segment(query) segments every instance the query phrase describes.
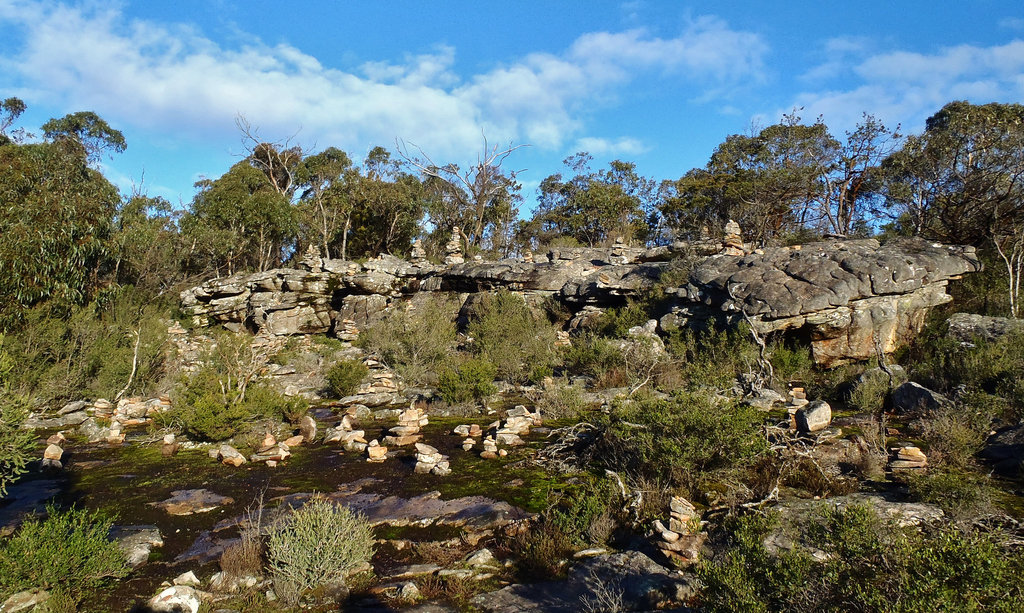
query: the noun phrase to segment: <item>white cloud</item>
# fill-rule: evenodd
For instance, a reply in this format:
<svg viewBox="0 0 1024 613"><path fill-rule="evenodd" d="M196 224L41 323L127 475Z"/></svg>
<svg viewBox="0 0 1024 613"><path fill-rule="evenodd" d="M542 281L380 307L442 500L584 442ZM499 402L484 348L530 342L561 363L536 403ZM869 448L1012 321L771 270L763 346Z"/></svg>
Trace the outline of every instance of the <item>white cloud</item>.
<svg viewBox="0 0 1024 613"><path fill-rule="evenodd" d="M931 54L898 50L866 56L845 64L852 87L806 91L796 96L794 106L804 107L803 116L813 118L820 114L834 131L850 129L861 119L862 113L869 112L890 125L901 123L905 130L920 130L926 118L951 100L966 99L977 103L1018 101L1024 96L1024 40L1014 40L1005 44L985 47L970 45L948 47Z"/></svg>
<svg viewBox="0 0 1024 613"><path fill-rule="evenodd" d="M577 140L572 151L585 151L596 157L601 156L630 155L637 155L646 152L648 148L644 143L637 139L629 137L622 137L615 139L610 139L595 137L585 137Z"/></svg>
<svg viewBox="0 0 1024 613"><path fill-rule="evenodd" d="M668 73L692 83L694 97L713 95L729 85L758 79L767 47L756 34L732 30L722 20L706 17L696 19L676 38L658 38L642 30L584 33L562 54L534 53L474 75L460 77L454 71L456 49L445 46L392 63L368 62L352 73L324 66L318 59L289 44L268 45L252 37L242 46L228 47L203 36L193 27L127 19L120 10L89 3L83 7L0 0L0 24L17 30L23 43L0 59L0 86L45 97L46 101L62 100L68 107L93 109L111 121L157 133L169 131L222 141L233 133L233 118L240 113L269 136L294 134L300 128L298 139L362 150L368 144L391 144L397 136L419 144L438 156L466 156L477 151L482 129L495 140L515 140L549 148L561 148L583 129L589 108L615 94L645 71ZM620 138L618 146L631 146Z"/></svg>

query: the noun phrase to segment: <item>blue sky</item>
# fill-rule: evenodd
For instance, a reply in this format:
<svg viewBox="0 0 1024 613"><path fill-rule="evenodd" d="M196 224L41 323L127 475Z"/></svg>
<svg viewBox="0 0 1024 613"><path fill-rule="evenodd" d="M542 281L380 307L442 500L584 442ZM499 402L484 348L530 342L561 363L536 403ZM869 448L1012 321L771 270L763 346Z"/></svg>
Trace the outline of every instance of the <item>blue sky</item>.
<svg viewBox="0 0 1024 613"><path fill-rule="evenodd" d="M416 144L438 162L473 163L482 149L482 131L492 143L531 144L515 152L506 165L521 172L529 209L539 180L562 169L561 160L576 151L589 150L599 167L614 159L634 160L642 173L657 179L674 178L705 163L716 145L729 135L772 123L796 107L807 121L821 114L837 135L854 126L864 111L911 131L920 131L926 118L950 100L1024 102L1024 3L1007 1L769 2L569 1L505 2L192 0L99 2L0 0L0 97L19 96L30 106L20 125L33 130L49 118L80 110L94 110L127 136L128 151L102 163L109 178L125 190L142 183L146 192L187 204L198 177L218 177L245 152L234 121L241 114L269 141L289 140L311 151L337 145L358 161L376 144L393 148L396 138Z"/></svg>

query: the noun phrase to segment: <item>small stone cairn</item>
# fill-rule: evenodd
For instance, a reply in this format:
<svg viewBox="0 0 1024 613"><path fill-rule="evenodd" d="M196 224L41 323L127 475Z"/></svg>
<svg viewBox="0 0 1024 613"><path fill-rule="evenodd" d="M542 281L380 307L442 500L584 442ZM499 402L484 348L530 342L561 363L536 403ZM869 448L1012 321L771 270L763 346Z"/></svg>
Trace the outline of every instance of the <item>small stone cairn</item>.
<svg viewBox="0 0 1024 613"><path fill-rule="evenodd" d="M410 408L402 412L399 416L398 421L398 425L389 429L390 434L384 437L382 444L390 446L405 446L419 442L423 438L419 433L421 428L429 423L429 419L423 410L414 406L410 406Z"/></svg>
<svg viewBox="0 0 1024 613"><path fill-rule="evenodd" d="M342 319L337 322L336 335L339 340L351 342L356 340L360 334L360 330L354 320L350 319Z"/></svg>
<svg viewBox="0 0 1024 613"><path fill-rule="evenodd" d="M414 443L417 451L416 458L417 462L414 469L418 473L424 474L429 473L441 476L445 476L451 473L450 464L447 457L443 455L435 448L429 445L422 443Z"/></svg>
<svg viewBox="0 0 1024 613"><path fill-rule="evenodd" d="M47 446L44 451L41 468L51 470L59 470L63 468L62 460L64 452L63 447L66 440L63 433L59 432L50 436L47 440Z"/></svg>
<svg viewBox="0 0 1024 613"><path fill-rule="evenodd" d="M339 443L343 445L346 450L361 452L365 450L368 444L366 439L364 430L355 430L353 426L352 419L349 415L344 415L339 423L334 427L326 429L324 443Z"/></svg>
<svg viewBox="0 0 1024 613"><path fill-rule="evenodd" d="M745 246L742 239L740 225L735 221L731 219L725 226L725 236L723 240L723 247L722 254L727 255L741 256L746 254Z"/></svg>
<svg viewBox="0 0 1024 613"><path fill-rule="evenodd" d="M365 450L367 454L367 462L376 463L381 463L386 459L388 451L388 447L380 445L377 439L374 439L370 441Z"/></svg>
<svg viewBox="0 0 1024 613"><path fill-rule="evenodd" d="M890 449L891 458L890 456L889 467L893 470L925 470L927 466L927 456L917 447L909 444L896 447Z"/></svg>
<svg viewBox="0 0 1024 613"><path fill-rule="evenodd" d="M452 232L452 236L445 247L446 254L443 262L447 265L461 264L465 262L464 256L462 250L462 234L459 226L454 226Z"/></svg>
<svg viewBox="0 0 1024 613"><path fill-rule="evenodd" d="M698 561L700 550L708 536L700 530L701 525L700 516L695 507L688 501L681 497L675 496L670 499L670 513L669 524L667 528L661 520L655 520L652 525L656 545L663 554L686 565L692 564Z"/></svg>
<svg viewBox="0 0 1024 613"><path fill-rule="evenodd" d="M420 238L417 238L413 243L410 254L410 260L415 264L424 264L427 260L427 254Z"/></svg>
<svg viewBox="0 0 1024 613"><path fill-rule="evenodd" d="M524 263L528 263L530 264L534 263L534 257L533 252L529 250L525 250L522 254L522 259Z"/></svg>
<svg viewBox="0 0 1024 613"><path fill-rule="evenodd" d="M539 411L532 413L524 405L518 405L506 413L505 421L495 421L487 426L488 435L482 439L483 450L480 455L483 459L493 459L506 456L508 451L498 446L518 446L525 445L525 441L521 437L529 433L531 427L540 426L542 421ZM463 450L470 451L475 447L478 438L483 435L484 431L478 424L457 426L453 431L455 435L466 437L463 442Z"/></svg>
<svg viewBox="0 0 1024 613"><path fill-rule="evenodd" d="M278 463L287 459L291 455L288 442L278 442L272 433L267 432L260 448L257 452L250 457L250 461L255 462L265 462L268 467L276 467Z"/></svg>

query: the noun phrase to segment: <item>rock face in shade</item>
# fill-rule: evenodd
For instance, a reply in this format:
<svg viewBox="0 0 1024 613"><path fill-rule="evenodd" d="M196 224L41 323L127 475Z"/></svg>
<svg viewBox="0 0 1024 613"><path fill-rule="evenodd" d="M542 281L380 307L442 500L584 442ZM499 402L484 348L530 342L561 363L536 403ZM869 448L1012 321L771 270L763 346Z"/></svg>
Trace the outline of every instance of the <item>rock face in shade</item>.
<svg viewBox="0 0 1024 613"><path fill-rule="evenodd" d="M712 323L730 325L746 320L760 332L791 331L810 341L816 363L828 365L874 357L878 348L890 353L919 331L930 308L952 300L945 290L949 281L982 268L973 248L943 245L908 239L881 244L874 239L837 240L760 250L723 249L699 260L683 286L666 290L666 309L659 321L659 332L677 326L704 327ZM220 324L231 329L257 331L277 336L324 332L350 339L397 305L417 302L423 295L440 291L459 296L469 313L477 294L503 288L521 294L531 305L551 296L574 312L619 305L656 284L675 254L709 253L705 244L679 244L651 249L628 247L560 249L527 258L433 265L421 259L409 263L388 254L362 263L304 258L301 269L279 269L212 280L182 293L182 305L198 325Z"/></svg>

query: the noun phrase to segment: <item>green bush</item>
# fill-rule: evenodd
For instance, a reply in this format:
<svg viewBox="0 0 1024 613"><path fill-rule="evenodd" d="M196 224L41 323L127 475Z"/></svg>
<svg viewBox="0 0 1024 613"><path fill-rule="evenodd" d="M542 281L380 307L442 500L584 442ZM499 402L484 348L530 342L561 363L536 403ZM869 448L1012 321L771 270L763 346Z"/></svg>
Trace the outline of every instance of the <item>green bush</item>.
<svg viewBox="0 0 1024 613"><path fill-rule="evenodd" d="M809 346L796 346L781 342L774 342L769 345L768 350L769 359L772 365L775 379L783 383L793 380L806 380L810 378L813 372L814 362Z"/></svg>
<svg viewBox="0 0 1024 613"><path fill-rule="evenodd" d="M578 419L587 408L587 404L579 387L563 383L559 383L549 389L545 389L537 402L536 407L545 419Z"/></svg>
<svg viewBox="0 0 1024 613"><path fill-rule="evenodd" d="M615 401L596 457L610 464L607 468L625 472L636 478L663 479L672 484L690 488L693 494L698 482L737 472L749 466L754 458L768 449L761 426L764 418L756 409L723 400L719 403L705 392L675 392L668 401L648 397Z"/></svg>
<svg viewBox="0 0 1024 613"><path fill-rule="evenodd" d="M330 392L336 397L341 398L353 394L358 388L362 380L369 374L369 370L361 360L348 359L340 361L333 365L325 374Z"/></svg>
<svg viewBox="0 0 1024 613"><path fill-rule="evenodd" d="M892 389L906 381L905 376L891 376L879 368L868 368L858 379L850 393L849 401L851 405L867 413L876 414L881 412Z"/></svg>
<svg viewBox="0 0 1024 613"><path fill-rule="evenodd" d="M666 346L669 352L677 361L682 375L688 380L691 387L710 387L714 389L729 389L740 374L756 370L760 353L759 346L753 341L748 324L742 324L727 330L720 330L714 327L698 332L684 328L671 331L666 342Z"/></svg>
<svg viewBox="0 0 1024 613"><path fill-rule="evenodd" d="M939 505L943 510L955 519L972 519L991 509L991 486L985 477L966 470L947 469L934 469L918 474L911 473L905 477L911 496L916 500Z"/></svg>
<svg viewBox="0 0 1024 613"><path fill-rule="evenodd" d="M851 611L905 613L924 611L1018 611L1024 604L1024 587L1018 579L1024 568L1024 553L1001 546L997 535L968 532L949 525L904 529L882 521L871 508L854 506L826 512L821 522L808 529L808 545L824 552L827 557L819 563L801 549L773 555L766 550L763 539L773 529L774 519L754 515L729 521L726 546L715 559L702 562L696 570L703 583L702 604L708 612L750 611L755 612Z"/></svg>
<svg viewBox="0 0 1024 613"><path fill-rule="evenodd" d="M62 591L78 598L84 591L101 585L106 579L124 577L129 571L124 554L116 544L107 539L113 520L100 512L77 509L61 512L48 506L46 520L30 516L11 538L0 544L0 600L22 590L33 588Z"/></svg>
<svg viewBox="0 0 1024 613"><path fill-rule="evenodd" d="M551 521L578 546L604 545L616 526L614 502L619 499L620 494L616 484L610 478L581 478L580 482L563 492L549 512Z"/></svg>
<svg viewBox="0 0 1024 613"><path fill-rule="evenodd" d="M21 429L21 425L29 415L29 399L25 396L11 391L10 377L15 365L13 358L3 348L4 336L0 333L0 498L6 496L6 488L25 472L25 468L32 456L36 439L34 433L30 430Z"/></svg>
<svg viewBox="0 0 1024 613"><path fill-rule="evenodd" d="M598 387L604 387L613 386L623 378L621 370L624 366L624 360L621 352L612 340L592 334L588 334L573 339L572 346L564 349L562 355L565 368L569 374L590 376L596 380Z"/></svg>
<svg viewBox="0 0 1024 613"><path fill-rule="evenodd" d="M472 350L478 356L494 365L500 378L513 383L527 382L530 374L540 367L551 366L555 361L554 342L556 338L554 328L548 322L539 320L520 296L505 290L500 290L492 294L487 294L482 297L475 314L471 317L466 333L473 339Z"/></svg>
<svg viewBox="0 0 1024 613"><path fill-rule="evenodd" d="M315 497L270 529L267 542L267 554L270 573L274 580L278 595L294 603L303 593L321 586L328 586L343 582L349 574L366 564L373 556L374 540L371 526L362 516L322 498Z"/></svg>
<svg viewBox="0 0 1024 613"><path fill-rule="evenodd" d="M453 404L467 402L471 400L482 403L497 391L494 381L497 371L496 367L487 360L478 358L471 358L463 361L453 368L449 367L443 368L438 376L438 389L441 396L446 402Z"/></svg>
<svg viewBox="0 0 1024 613"><path fill-rule="evenodd" d="M435 383L436 372L447 359L453 347L456 337L456 327L452 315L458 308L451 300L440 296L432 295L425 301L397 307L382 319L361 332L356 344L373 354L407 380L428 385Z"/></svg>

